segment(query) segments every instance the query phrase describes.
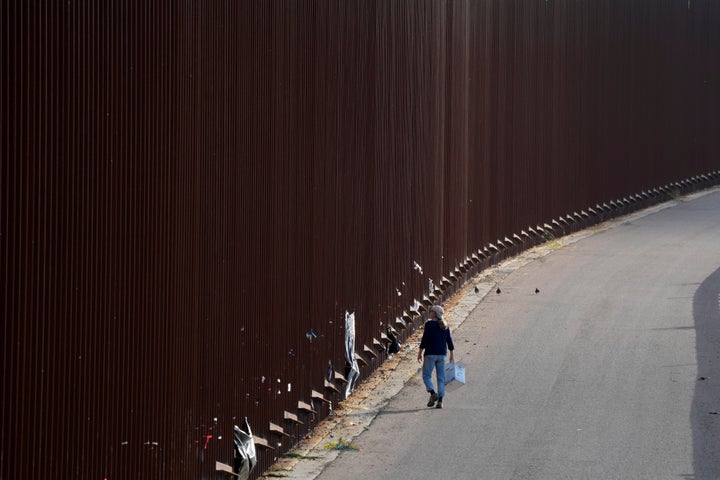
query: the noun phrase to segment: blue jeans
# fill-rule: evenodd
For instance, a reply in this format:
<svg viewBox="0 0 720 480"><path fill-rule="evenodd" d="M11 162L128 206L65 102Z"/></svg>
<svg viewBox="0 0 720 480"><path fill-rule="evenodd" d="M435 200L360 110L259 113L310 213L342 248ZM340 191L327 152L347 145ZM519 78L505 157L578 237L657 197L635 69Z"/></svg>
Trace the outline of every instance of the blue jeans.
<svg viewBox="0 0 720 480"><path fill-rule="evenodd" d="M445 365L446 355L429 355L425 354L422 367L422 377L427 390L435 390L440 397L444 397L445 389ZM433 385L432 378L433 369L435 369L438 386L436 390Z"/></svg>

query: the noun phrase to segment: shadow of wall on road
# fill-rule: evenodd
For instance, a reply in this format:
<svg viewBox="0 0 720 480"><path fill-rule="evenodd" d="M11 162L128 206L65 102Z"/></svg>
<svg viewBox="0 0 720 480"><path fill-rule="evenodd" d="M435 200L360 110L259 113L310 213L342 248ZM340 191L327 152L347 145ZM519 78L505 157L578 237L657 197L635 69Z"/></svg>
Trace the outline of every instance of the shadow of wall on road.
<svg viewBox="0 0 720 480"><path fill-rule="evenodd" d="M707 480L720 478L720 304L720 267L702 282L693 298L693 312L696 334L696 349L698 373L690 417L693 435L693 463L695 480Z"/></svg>

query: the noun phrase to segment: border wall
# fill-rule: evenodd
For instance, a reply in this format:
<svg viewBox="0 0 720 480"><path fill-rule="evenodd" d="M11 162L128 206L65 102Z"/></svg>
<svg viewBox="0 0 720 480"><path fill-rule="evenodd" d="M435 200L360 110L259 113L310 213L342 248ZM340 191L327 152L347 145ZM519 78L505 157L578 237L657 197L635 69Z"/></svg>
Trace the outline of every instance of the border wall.
<svg viewBox="0 0 720 480"><path fill-rule="evenodd" d="M408 0L43 2L38 0L6 0L0 8L2 66L0 204L0 274L2 413L0 432L0 479L226 479L215 463L233 464L233 427L247 419L258 442L256 476L311 429L346 394L346 314L353 313L359 381L387 358L387 324L403 339L421 323L427 305L444 300L477 271L544 240L720 181L720 2L712 0L563 1L559 0L472 1Z"/></svg>

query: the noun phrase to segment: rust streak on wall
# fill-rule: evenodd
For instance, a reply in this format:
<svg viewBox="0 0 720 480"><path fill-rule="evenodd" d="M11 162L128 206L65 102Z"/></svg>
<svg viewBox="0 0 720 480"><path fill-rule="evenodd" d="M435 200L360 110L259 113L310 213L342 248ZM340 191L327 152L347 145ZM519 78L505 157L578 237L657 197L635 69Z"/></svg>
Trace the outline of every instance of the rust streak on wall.
<svg viewBox="0 0 720 480"><path fill-rule="evenodd" d="M554 236L666 198L719 183L720 159L720 3L713 0L565 1L558 0L448 1L439 0L62 2L6 0L0 8L1 102L0 234L2 423L0 427L0 480L42 477L109 479L214 478L215 460L232 465L232 428L245 417L274 450L259 447L257 475L329 413L329 404L310 397L314 389L334 403L343 397L324 386L329 362L339 374L345 371L345 312L355 312L361 379L388 355L372 343L391 324L446 277L445 298L477 271L544 239L526 232L548 223ZM270 432L269 422L282 426L288 436ZM298 409L298 402L314 405L315 415ZM302 424L284 420L284 411L297 415ZM402 338L421 323L416 317Z"/></svg>

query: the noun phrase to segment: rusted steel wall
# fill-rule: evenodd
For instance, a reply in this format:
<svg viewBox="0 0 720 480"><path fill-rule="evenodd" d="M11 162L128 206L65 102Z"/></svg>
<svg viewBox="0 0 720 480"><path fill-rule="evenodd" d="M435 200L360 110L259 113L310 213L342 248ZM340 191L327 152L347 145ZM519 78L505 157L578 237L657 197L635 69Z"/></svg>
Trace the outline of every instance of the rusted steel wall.
<svg viewBox="0 0 720 480"><path fill-rule="evenodd" d="M355 312L362 379L387 356L373 341L391 324L427 293L430 278L448 295L475 271L541 240L544 224L555 235L671 196L717 183L720 161L720 3L713 0L563 1L553 0L451 1L438 0L58 2L2 1L2 149L0 225L2 424L0 428L0 479L5 480L43 477L97 479L216 478L215 461L232 464L232 428L245 417L272 449L258 446L259 473L330 411L330 403L312 397L313 389L334 404L343 397L325 385L328 363L344 372L345 312ZM270 421L281 427L286 435L270 432ZM304 412L298 402L313 406L316 413ZM402 336L422 321L415 318Z"/></svg>

